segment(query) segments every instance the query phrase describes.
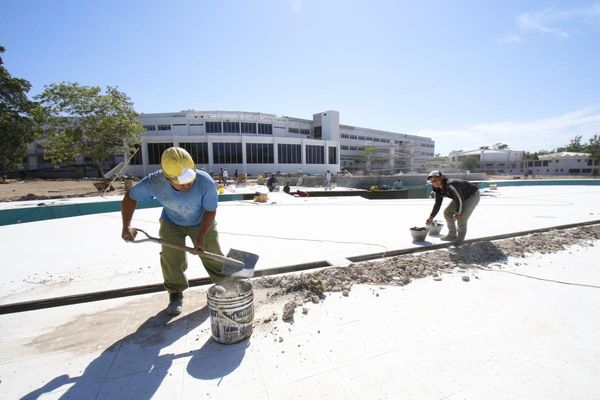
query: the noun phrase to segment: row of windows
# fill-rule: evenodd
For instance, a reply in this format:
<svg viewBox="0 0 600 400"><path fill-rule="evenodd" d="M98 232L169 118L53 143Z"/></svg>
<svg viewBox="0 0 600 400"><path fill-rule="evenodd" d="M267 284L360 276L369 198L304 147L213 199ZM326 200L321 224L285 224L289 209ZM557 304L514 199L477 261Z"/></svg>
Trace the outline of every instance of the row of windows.
<svg viewBox="0 0 600 400"><path fill-rule="evenodd" d="M212 147L214 164L243 164L242 143L213 143ZM275 163L274 149L273 144L246 143L246 163L251 164L271 164ZM298 144L278 144L278 162L285 164L302 164L301 152L303 147ZM188 151L197 164L209 164L208 143L179 143L179 146ZM171 143L147 143L149 165L159 165L162 152L173 145ZM324 147L306 145L306 164L325 164L324 157ZM328 164L337 164L337 150L336 146L330 146ZM142 165L142 151L137 151L130 162L133 165Z"/></svg>
<svg viewBox="0 0 600 400"><path fill-rule="evenodd" d="M365 141L365 140L369 141L385 143L391 143L390 139L381 138L365 136L355 135L341 134L341 138L349 139L354 140L358 140Z"/></svg>
<svg viewBox="0 0 600 400"><path fill-rule="evenodd" d="M308 135L310 132L310 130L308 129L292 128L288 128L288 132L291 133L301 134Z"/></svg>
<svg viewBox="0 0 600 400"><path fill-rule="evenodd" d="M272 125L270 124L239 122L206 122L205 127L205 133L234 133L257 134L272 135ZM167 131L171 130L171 125L143 125L143 128L147 131ZM309 130L301 129L299 133L304 133L305 130L307 135ZM173 124L173 126L186 126L186 124ZM190 124L190 126L201 126L204 124Z"/></svg>

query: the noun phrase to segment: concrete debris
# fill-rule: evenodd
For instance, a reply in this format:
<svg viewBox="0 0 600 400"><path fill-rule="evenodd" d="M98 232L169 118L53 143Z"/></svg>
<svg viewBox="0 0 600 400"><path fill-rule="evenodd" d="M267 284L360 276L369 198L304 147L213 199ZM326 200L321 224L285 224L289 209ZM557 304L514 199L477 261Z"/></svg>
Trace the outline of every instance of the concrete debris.
<svg viewBox="0 0 600 400"><path fill-rule="evenodd" d="M468 275L464 275L463 274L462 279L464 282L468 282L470 281L470 277Z"/></svg>
<svg viewBox="0 0 600 400"><path fill-rule="evenodd" d="M285 321L289 321L293 319L293 317L295 310L296 304L294 301L290 301L285 304L283 309L282 320Z"/></svg>
<svg viewBox="0 0 600 400"><path fill-rule="evenodd" d="M434 279L441 278L441 272L452 273L457 267L465 273L481 266L485 267L504 268L509 257L518 258L533 253L550 253L564 250L573 245L592 246L594 241L600 239L600 224L563 230L558 230L490 242L486 241L466 244L458 248L443 249L420 253L391 257L373 261L354 263L344 267L334 267L321 269L317 271L279 276L257 278L252 281L255 288L270 289L268 300L274 301L283 296L292 295L298 304L315 303L325 299L325 293L330 292L350 291L354 284L366 284L377 285L381 290L386 288L382 285L401 286L409 284L412 280L438 274ZM294 315L291 311L290 318Z"/></svg>

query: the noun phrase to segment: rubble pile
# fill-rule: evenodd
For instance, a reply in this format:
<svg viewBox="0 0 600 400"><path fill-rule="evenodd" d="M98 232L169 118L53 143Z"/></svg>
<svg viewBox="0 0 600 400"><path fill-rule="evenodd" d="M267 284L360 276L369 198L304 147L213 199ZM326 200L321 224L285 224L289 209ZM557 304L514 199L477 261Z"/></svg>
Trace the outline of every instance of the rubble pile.
<svg viewBox="0 0 600 400"><path fill-rule="evenodd" d="M573 245L593 246L595 241L600 240L600 224L563 230L557 230L490 242L486 241L467 244L457 248L442 249L423 253L399 256L351 264L346 267L331 267L312 272L260 278L253 281L253 287L267 289L267 299L275 300L283 296L293 296L295 303L300 304L324 300L326 292L343 292L346 296L354 284L370 284L400 286L410 283L412 279L436 275L440 271L450 272L456 268L466 269L496 263L503 263L510 257L519 258L532 253L549 253L564 250Z"/></svg>

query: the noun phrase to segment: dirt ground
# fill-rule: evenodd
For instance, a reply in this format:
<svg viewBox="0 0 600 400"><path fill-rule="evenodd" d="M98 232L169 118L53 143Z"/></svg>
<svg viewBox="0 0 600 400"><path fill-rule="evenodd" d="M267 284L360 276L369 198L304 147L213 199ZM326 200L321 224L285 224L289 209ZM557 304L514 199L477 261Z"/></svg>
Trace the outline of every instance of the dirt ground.
<svg viewBox="0 0 600 400"><path fill-rule="evenodd" d="M5 183L0 183L0 202L29 200L63 198L70 197L86 197L102 195L103 191L98 190L93 183L101 183L105 181L98 179L82 179L78 180L70 179L41 179L23 180L7 179ZM114 189L107 192L110 195L124 193L124 181L115 181L113 184Z"/></svg>

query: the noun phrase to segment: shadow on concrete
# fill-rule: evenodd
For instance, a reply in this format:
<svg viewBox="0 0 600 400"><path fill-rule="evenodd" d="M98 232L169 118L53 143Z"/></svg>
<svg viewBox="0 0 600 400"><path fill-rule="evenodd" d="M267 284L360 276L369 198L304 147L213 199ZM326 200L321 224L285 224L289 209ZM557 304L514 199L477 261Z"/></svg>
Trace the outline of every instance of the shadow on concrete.
<svg viewBox="0 0 600 400"><path fill-rule="evenodd" d="M148 319L132 333L113 343L88 365L80 376L72 377L66 374L58 376L39 388L23 396L21 400L33 400L59 389L66 385L72 385L58 397L63 400L72 399L114 399L145 400L154 398L156 392L162 383L174 361L179 358L191 357L187 370L190 375L199 379L211 379L227 375L239 366L244 356L248 341L235 345L226 346L215 343L209 338L199 350L177 354L160 354L161 350L176 342L209 318L208 306L206 305L199 310L174 320L163 310Z"/></svg>
<svg viewBox="0 0 600 400"><path fill-rule="evenodd" d="M459 247L450 247L448 250L450 260L458 264L486 264L495 262L506 261L507 255L492 242L488 241L483 241L479 242L465 244Z"/></svg>

